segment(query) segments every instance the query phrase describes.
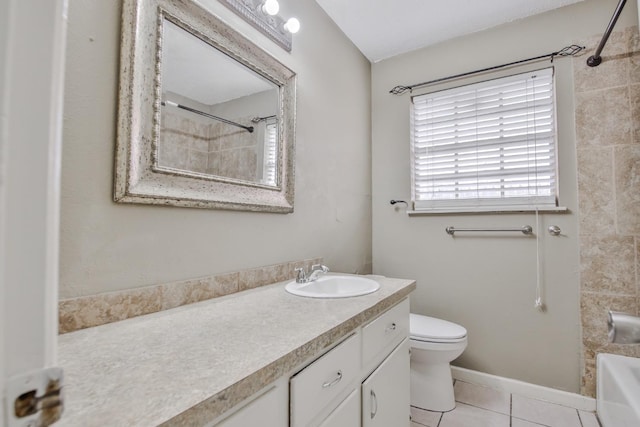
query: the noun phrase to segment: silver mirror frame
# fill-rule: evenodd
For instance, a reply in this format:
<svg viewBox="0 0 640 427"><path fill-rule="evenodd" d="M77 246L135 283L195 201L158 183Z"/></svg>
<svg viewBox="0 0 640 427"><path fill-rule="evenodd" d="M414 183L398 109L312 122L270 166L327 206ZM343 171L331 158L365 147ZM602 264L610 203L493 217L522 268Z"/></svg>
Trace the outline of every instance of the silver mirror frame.
<svg viewBox="0 0 640 427"><path fill-rule="evenodd" d="M114 196L115 202L280 213L293 213L294 189L295 119L296 106L296 74L280 62L205 9L190 0L124 0L122 15L118 125L116 146ZM162 40L162 26L165 18L215 47L252 70L279 86L278 136L279 148L278 171L278 185L274 187L191 172L162 169L156 167L160 121Z"/></svg>

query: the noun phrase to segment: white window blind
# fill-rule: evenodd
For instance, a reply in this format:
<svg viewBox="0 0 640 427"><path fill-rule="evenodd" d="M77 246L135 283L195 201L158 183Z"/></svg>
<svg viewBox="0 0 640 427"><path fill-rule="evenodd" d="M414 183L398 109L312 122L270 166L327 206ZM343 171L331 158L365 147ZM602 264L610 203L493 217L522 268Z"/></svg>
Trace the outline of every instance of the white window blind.
<svg viewBox="0 0 640 427"><path fill-rule="evenodd" d="M276 180L277 166L277 122L274 120L269 120L266 125L265 132L263 171L263 181L265 185L276 186L277 184Z"/></svg>
<svg viewBox="0 0 640 427"><path fill-rule="evenodd" d="M412 179L414 210L419 211L457 210L466 211L533 209L557 206L555 101L553 68L531 72L413 97L411 117L412 141Z"/></svg>

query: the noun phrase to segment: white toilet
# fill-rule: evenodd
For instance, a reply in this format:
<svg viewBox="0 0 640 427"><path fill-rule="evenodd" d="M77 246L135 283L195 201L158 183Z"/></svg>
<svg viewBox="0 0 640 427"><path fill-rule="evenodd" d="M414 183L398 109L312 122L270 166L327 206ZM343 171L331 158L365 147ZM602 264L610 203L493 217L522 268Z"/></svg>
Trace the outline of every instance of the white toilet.
<svg viewBox="0 0 640 427"><path fill-rule="evenodd" d="M455 402L450 364L455 359L461 355L467 346L467 330L463 327L454 323L439 319L410 313L410 335L411 355L410 359L411 371L411 405L427 410L445 412L455 408Z"/></svg>

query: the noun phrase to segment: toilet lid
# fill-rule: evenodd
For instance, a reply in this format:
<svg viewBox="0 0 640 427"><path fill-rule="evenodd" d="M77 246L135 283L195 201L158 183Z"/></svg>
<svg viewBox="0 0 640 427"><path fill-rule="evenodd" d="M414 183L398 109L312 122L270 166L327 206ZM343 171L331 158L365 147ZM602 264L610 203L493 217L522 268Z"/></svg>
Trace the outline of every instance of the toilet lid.
<svg viewBox="0 0 640 427"><path fill-rule="evenodd" d="M466 337L467 331L465 328L457 324L444 320L416 314L410 313L410 337L416 339L426 341L447 341L459 339Z"/></svg>

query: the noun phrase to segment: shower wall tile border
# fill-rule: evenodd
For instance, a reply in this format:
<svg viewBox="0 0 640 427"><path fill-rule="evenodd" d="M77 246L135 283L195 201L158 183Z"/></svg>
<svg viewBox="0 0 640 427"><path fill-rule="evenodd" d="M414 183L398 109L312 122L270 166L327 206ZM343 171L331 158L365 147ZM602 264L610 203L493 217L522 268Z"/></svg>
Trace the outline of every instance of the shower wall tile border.
<svg viewBox="0 0 640 427"><path fill-rule="evenodd" d="M323 263L322 257L265 266L239 271L138 288L67 299L59 300L59 333L62 334L131 318L227 295L291 279L295 276L295 268L302 267L308 270L314 264Z"/></svg>

